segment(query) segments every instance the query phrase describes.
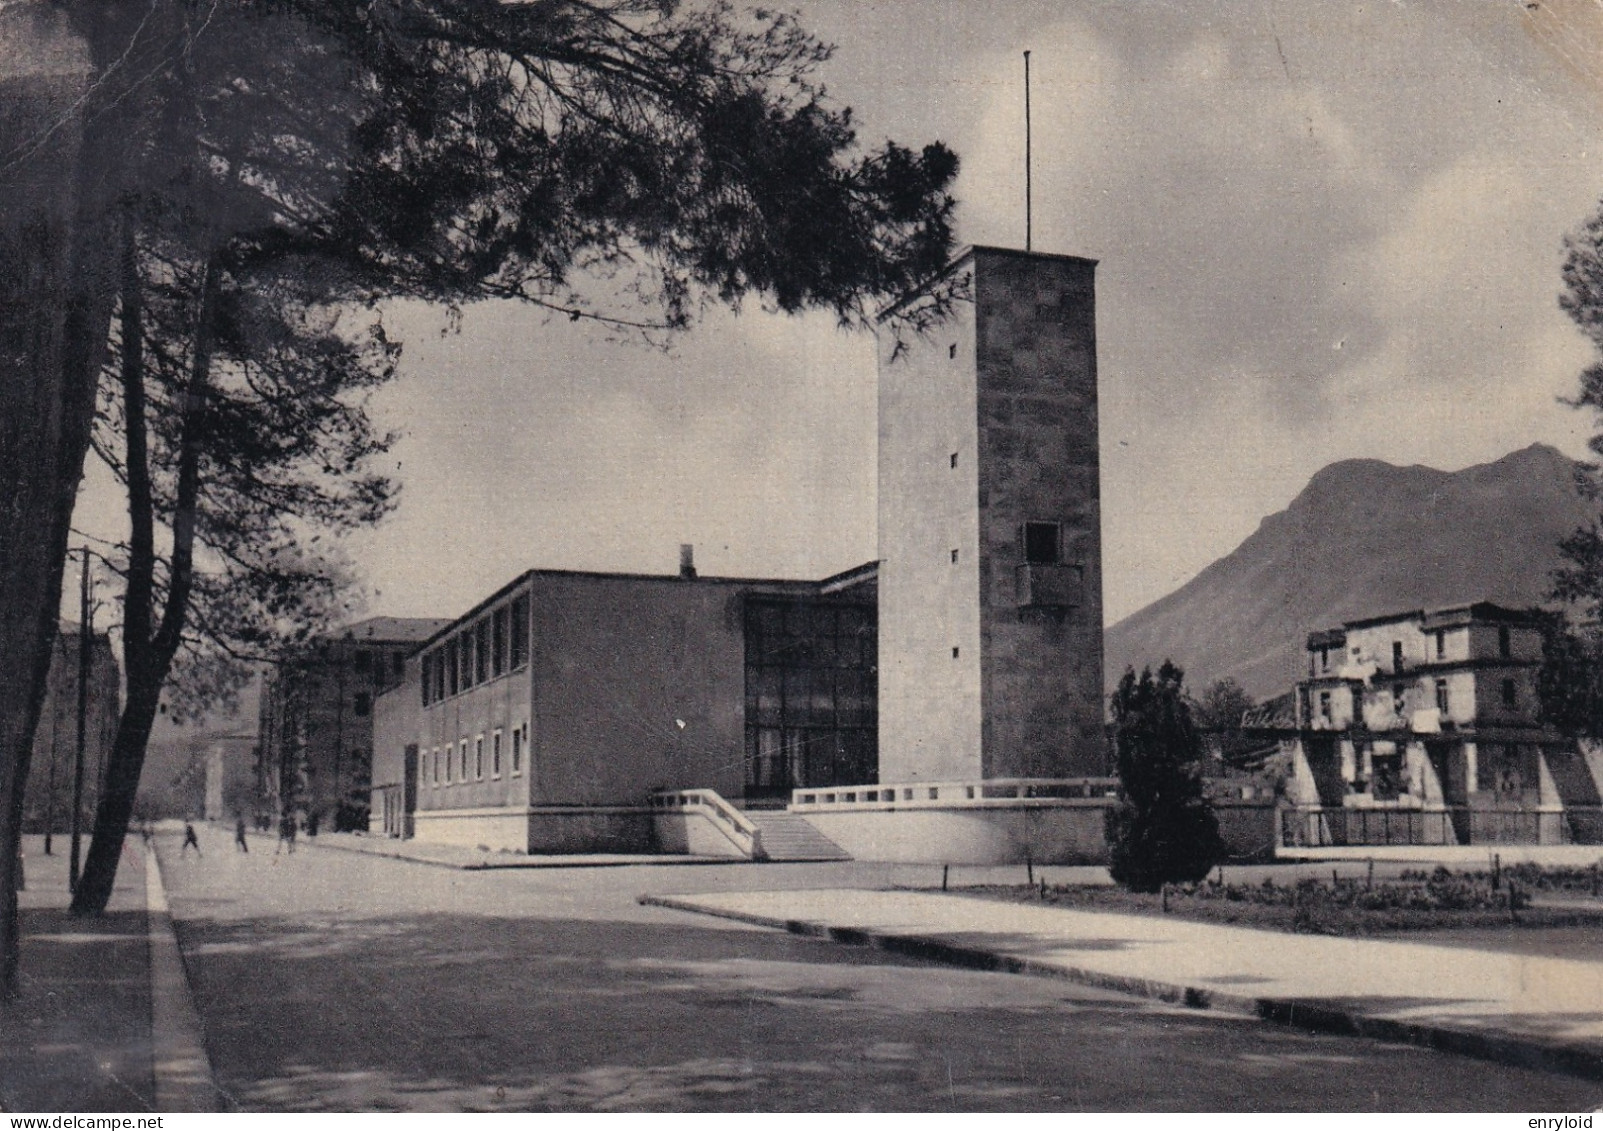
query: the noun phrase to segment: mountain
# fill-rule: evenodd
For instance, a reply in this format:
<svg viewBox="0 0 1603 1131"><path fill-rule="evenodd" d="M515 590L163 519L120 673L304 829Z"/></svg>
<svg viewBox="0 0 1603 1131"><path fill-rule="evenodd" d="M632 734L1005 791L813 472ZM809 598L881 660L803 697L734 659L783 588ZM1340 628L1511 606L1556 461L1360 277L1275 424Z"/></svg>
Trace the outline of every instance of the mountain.
<svg viewBox="0 0 1603 1131"><path fill-rule="evenodd" d="M1558 564L1557 541L1597 515L1575 490L1576 463L1549 446L1537 444L1490 463L1449 473L1421 466L1399 467L1377 460L1344 460L1321 469L1285 510L1264 519L1255 533L1184 586L1107 629L1106 672L1111 686L1129 666L1155 665L1170 657L1187 672L1187 685L1196 693L1218 678L1232 677L1259 699L1289 690L1304 665L1307 633L1362 617L1486 600L1516 607L1545 603L1550 571Z"/></svg>

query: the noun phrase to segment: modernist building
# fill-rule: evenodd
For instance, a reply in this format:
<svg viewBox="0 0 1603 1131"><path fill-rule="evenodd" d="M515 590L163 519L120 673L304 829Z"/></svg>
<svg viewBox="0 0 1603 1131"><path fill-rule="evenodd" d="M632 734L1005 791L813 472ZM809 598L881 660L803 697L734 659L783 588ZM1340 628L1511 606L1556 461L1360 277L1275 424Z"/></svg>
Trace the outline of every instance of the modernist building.
<svg viewBox="0 0 1603 1131"><path fill-rule="evenodd" d="M440 619L379 617L366 620L313 642L276 665L265 679L259 710L259 745L255 769L258 819L270 824L286 814L336 828L366 828L373 740L374 697L403 680L405 657L448 621Z"/></svg>
<svg viewBox="0 0 1603 1131"><path fill-rule="evenodd" d="M1431 843L1449 844L1595 842L1596 787L1592 770L1575 743L1540 723L1538 676L1543 654L1541 629L1526 614L1486 603L1356 620L1309 636L1307 674L1293 693L1248 712L1247 728L1278 739L1289 764L1287 842L1321 844Z"/></svg>
<svg viewBox="0 0 1603 1131"><path fill-rule="evenodd" d="M798 841L828 823L862 855L959 861L1084 859L1100 852L1107 782L1104 732L1094 262L977 246L959 255L945 275L882 316L879 355L879 561L820 582L697 577L686 547L678 577L535 570L523 575L429 638L406 668L404 686L379 696L371 827L395 835L528 852L651 850L675 839L662 806L715 807L743 850L775 857L779 840ZM923 331L899 332L908 310L937 290L957 296L951 318Z"/></svg>
<svg viewBox="0 0 1603 1131"><path fill-rule="evenodd" d="M76 775L80 631L77 623L63 622L58 628L47 679L46 694L34 736L27 786L24 796L24 828L30 832L62 832L70 826ZM80 827L88 833L100 794L100 786L120 717L121 674L108 634L98 633L91 635L88 678L85 684L85 753Z"/></svg>
<svg viewBox="0 0 1603 1131"><path fill-rule="evenodd" d="M818 582L698 577L686 547L680 574L659 576L533 569L431 636L407 665L405 685L379 696L372 827L396 835L530 852L649 851L655 846L649 797L664 790L707 789L741 805L783 805L796 787L876 780L874 567L867 566Z"/></svg>

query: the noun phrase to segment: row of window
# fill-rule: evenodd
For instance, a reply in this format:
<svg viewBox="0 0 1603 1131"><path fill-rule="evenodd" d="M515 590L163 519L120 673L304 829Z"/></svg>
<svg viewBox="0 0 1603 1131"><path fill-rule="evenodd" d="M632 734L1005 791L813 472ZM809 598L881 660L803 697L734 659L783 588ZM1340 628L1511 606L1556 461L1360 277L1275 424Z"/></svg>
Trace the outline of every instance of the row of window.
<svg viewBox="0 0 1603 1131"><path fill-rule="evenodd" d="M433 748L429 755L428 783L435 787L469 783L503 777L503 754L510 754L509 771L512 778L523 774L523 763L528 744L528 723L523 723L511 730L509 749L505 746L503 730L497 727L488 736L481 734Z"/></svg>
<svg viewBox="0 0 1603 1131"><path fill-rule="evenodd" d="M1512 658L1510 627L1501 624L1498 628L1498 653L1500 658ZM1401 640L1392 642L1392 666L1394 672L1402 672L1405 666L1405 653L1404 644ZM1446 629L1434 629L1433 634L1435 659L1444 660L1446 655ZM1331 645L1321 645L1318 649L1318 672L1329 672ZM1314 658L1310 655L1310 675L1315 674ZM1358 655L1358 648L1353 648L1354 655Z"/></svg>
<svg viewBox="0 0 1603 1131"><path fill-rule="evenodd" d="M466 626L423 654L421 661L421 702L426 706L523 667L529 659L529 603L527 595L519 595Z"/></svg>
<svg viewBox="0 0 1603 1131"><path fill-rule="evenodd" d="M1515 710L1519 705L1519 696L1517 680L1506 678L1501 681L1500 694L1503 706ZM1448 680L1436 679L1434 686L1435 707L1445 716L1450 713L1450 698ZM1397 684L1392 687L1392 703L1394 715L1402 715L1406 709L1407 685ZM1332 697L1330 692L1323 691L1319 693L1319 715L1327 724L1332 718Z"/></svg>

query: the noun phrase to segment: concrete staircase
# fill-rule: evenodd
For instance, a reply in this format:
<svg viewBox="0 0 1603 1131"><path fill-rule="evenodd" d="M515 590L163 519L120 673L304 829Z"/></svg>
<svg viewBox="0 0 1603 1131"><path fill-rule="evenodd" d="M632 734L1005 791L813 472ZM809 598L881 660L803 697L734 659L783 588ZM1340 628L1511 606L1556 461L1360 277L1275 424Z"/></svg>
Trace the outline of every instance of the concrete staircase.
<svg viewBox="0 0 1603 1131"><path fill-rule="evenodd" d="M782 811L747 809L743 814L760 832L762 852L766 859L773 862L814 862L851 860L850 855L821 833L802 816Z"/></svg>

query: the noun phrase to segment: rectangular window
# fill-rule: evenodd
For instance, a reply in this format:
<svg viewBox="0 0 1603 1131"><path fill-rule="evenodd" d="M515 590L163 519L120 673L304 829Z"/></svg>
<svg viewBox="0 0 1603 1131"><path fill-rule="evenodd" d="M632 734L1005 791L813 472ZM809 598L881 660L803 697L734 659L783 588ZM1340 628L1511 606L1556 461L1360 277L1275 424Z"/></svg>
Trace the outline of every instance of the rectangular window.
<svg viewBox="0 0 1603 1131"><path fill-rule="evenodd" d="M366 650L358 650L354 652L353 660L353 664L355 671L364 673L369 671L372 663L372 656L370 652Z"/></svg>
<svg viewBox="0 0 1603 1131"><path fill-rule="evenodd" d="M1435 654L1437 659L1442 659L1445 655L1445 630L1438 628L1435 632Z"/></svg>
<svg viewBox="0 0 1603 1131"><path fill-rule="evenodd" d="M468 742L466 738L459 740L459 776L460 780L464 781L468 780Z"/></svg>
<svg viewBox="0 0 1603 1131"><path fill-rule="evenodd" d="M1332 719L1331 702L1331 694L1327 691L1322 691L1319 695L1319 706L1320 718L1327 723Z"/></svg>
<svg viewBox="0 0 1603 1131"><path fill-rule="evenodd" d="M1437 679L1435 683L1435 695L1436 707L1444 716L1448 713L1449 705L1449 697L1448 684L1445 679Z"/></svg>
<svg viewBox="0 0 1603 1131"><path fill-rule="evenodd" d="M1398 684L1393 686L1393 711L1394 715L1401 716L1404 712L1406 708L1406 685Z"/></svg>
<svg viewBox="0 0 1603 1131"><path fill-rule="evenodd" d="M1392 647L1393 669L1396 672L1402 672L1404 664L1404 644L1400 641L1394 641Z"/></svg>
<svg viewBox="0 0 1603 1131"><path fill-rule="evenodd" d="M461 634L461 682L464 690L470 688L475 685L475 673L477 669L476 654L477 634L474 628L469 628Z"/></svg>
<svg viewBox="0 0 1603 1131"><path fill-rule="evenodd" d="M1320 664L1320 671L1329 671L1329 650L1327 646L1322 646L1319 650Z"/></svg>
<svg viewBox="0 0 1603 1131"><path fill-rule="evenodd" d="M403 678L405 670L405 654L399 651L392 654L392 676L395 680L399 680Z"/></svg>
<svg viewBox="0 0 1603 1131"><path fill-rule="evenodd" d="M426 707L431 703L432 683L432 667L433 653L427 653L420 660L421 679L420 684L420 697L421 705Z"/></svg>
<svg viewBox="0 0 1603 1131"><path fill-rule="evenodd" d="M511 767L511 775L516 776L521 773L523 726L514 727L512 734Z"/></svg>
<svg viewBox="0 0 1603 1131"><path fill-rule="evenodd" d="M1511 655L1511 646L1510 631L1508 625L1499 626L1498 632L1499 636L1499 655L1503 658L1509 658Z"/></svg>
<svg viewBox="0 0 1603 1131"><path fill-rule="evenodd" d="M441 767L440 764L440 752L439 748L434 748L432 752L432 783L437 786L440 782Z"/></svg>
<svg viewBox="0 0 1603 1131"><path fill-rule="evenodd" d="M1515 708L1518 703L1517 685L1514 679L1503 679L1501 687L1501 696L1504 707Z"/></svg>
<svg viewBox="0 0 1603 1131"><path fill-rule="evenodd" d="M459 693L460 686L459 677L459 651L460 643L458 638L454 636L447 642L445 649L445 667L447 675L447 694L453 696Z"/></svg>
<svg viewBox="0 0 1603 1131"><path fill-rule="evenodd" d="M476 642L476 682L483 683L489 678L489 672L491 625L490 618L484 618L479 621L474 630Z"/></svg>
<svg viewBox="0 0 1603 1131"><path fill-rule="evenodd" d="M498 729L491 735L491 772L493 777L500 778L502 774L502 731Z"/></svg>
<svg viewBox="0 0 1603 1131"><path fill-rule="evenodd" d="M483 780L485 775L484 742L484 736L480 735L474 739L474 775L476 780Z"/></svg>
<svg viewBox="0 0 1603 1131"><path fill-rule="evenodd" d="M371 712L372 699L369 692L359 692L354 695L353 702L353 711L356 717L367 717Z"/></svg>
<svg viewBox="0 0 1603 1131"><path fill-rule="evenodd" d="M529 629L529 605L527 596L520 595L514 599L511 605L510 648L509 666L514 670L528 661Z"/></svg>
<svg viewBox="0 0 1603 1131"><path fill-rule="evenodd" d="M492 620L492 676L501 676L507 669L506 659L507 651L507 631L508 609L504 606L495 610Z"/></svg>
<svg viewBox="0 0 1603 1131"><path fill-rule="evenodd" d="M1053 564L1061 561L1060 527L1058 523L1042 522L1029 522L1024 524L1023 531L1024 555L1026 562L1032 564Z"/></svg>
<svg viewBox="0 0 1603 1131"><path fill-rule="evenodd" d="M446 785L453 783L453 762L452 751L449 745L444 748L444 780Z"/></svg>

